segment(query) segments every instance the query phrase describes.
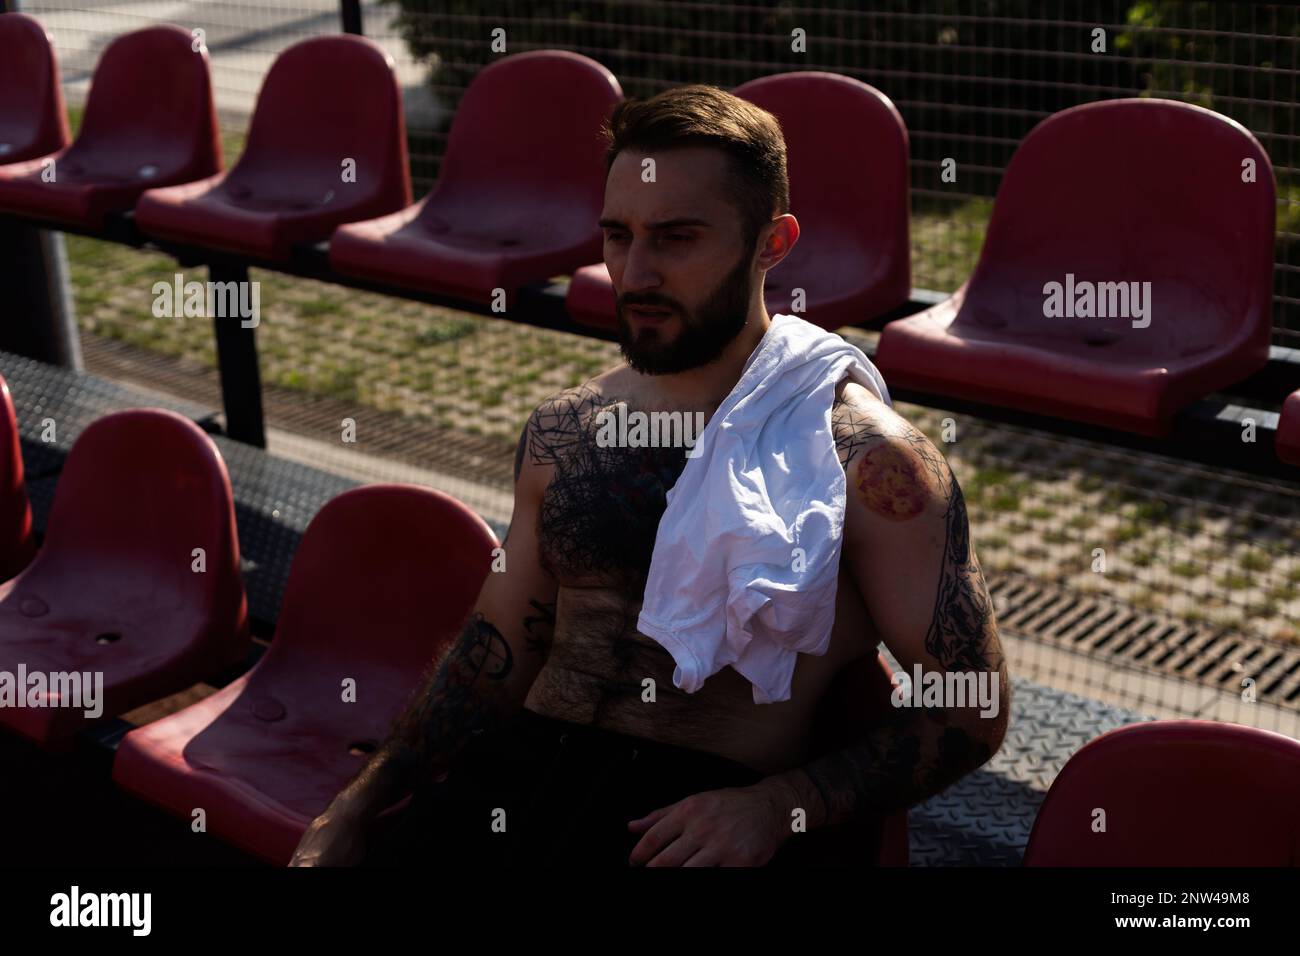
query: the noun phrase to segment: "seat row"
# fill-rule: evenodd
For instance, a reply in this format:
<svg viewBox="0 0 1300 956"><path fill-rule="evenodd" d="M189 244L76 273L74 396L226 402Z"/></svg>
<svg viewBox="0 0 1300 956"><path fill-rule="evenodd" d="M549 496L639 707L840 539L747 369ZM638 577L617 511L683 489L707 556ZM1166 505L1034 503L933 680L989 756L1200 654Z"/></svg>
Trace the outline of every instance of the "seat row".
<svg viewBox="0 0 1300 956"><path fill-rule="evenodd" d="M483 69L469 86L455 117L434 191L412 206L401 95L390 60L377 44L356 36L324 36L300 42L277 57L263 84L240 161L223 172L206 52L178 27L156 26L119 37L105 50L96 69L79 137L69 146L53 47L38 22L20 14L0 14L0 211L95 230L109 213L131 210L145 234L266 261L284 261L302 244L328 241L331 265L339 274L482 302L556 275L571 274L566 307L577 325L611 327L616 297L602 258L603 149L597 130L623 94L613 73L591 59L566 51L536 51L504 57ZM891 386L1014 408L1156 437L1168 433L1179 410L1258 371L1268 362L1276 196L1270 160L1252 133L1217 112L1159 99L1122 99L1070 108L1043 121L1022 142L1005 173L975 272L951 298L919 314L885 324L875 359ZM766 278L766 303L772 314L803 308L810 319L830 329L879 320L906 302L910 291L908 138L902 118L881 92L852 78L809 70L759 78L734 91L777 116L787 139L792 211L802 220L801 242ZM1289 402L1277 437L1280 457L1300 464L1296 401Z"/></svg>

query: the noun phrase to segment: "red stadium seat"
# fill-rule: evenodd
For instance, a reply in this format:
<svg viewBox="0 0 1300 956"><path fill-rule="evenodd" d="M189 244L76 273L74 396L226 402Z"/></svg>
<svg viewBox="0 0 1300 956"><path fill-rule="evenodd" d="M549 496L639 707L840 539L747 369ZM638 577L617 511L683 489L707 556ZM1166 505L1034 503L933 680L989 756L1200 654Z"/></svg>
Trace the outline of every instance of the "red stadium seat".
<svg viewBox="0 0 1300 956"><path fill-rule="evenodd" d="M274 641L266 654L248 674L196 705L128 733L117 750L112 778L126 790L188 821L195 807L205 808L209 832L275 865L286 865L307 826L359 770L417 686L422 673L471 610L488 570L496 540L486 524L465 506L438 492L410 485L374 485L348 491L329 502L309 525L293 562ZM344 701L344 684L354 680L355 702Z"/></svg>
<svg viewBox="0 0 1300 956"><path fill-rule="evenodd" d="M778 117L787 144L792 213L798 218L802 234L788 257L765 277L765 303L770 314L792 313L794 289L804 289L803 316L831 331L846 325L860 325L905 303L910 294L908 137L906 127L891 101L876 89L858 80L832 73L809 71L774 75L747 82L733 92ZM582 268L572 276L565 307L576 323L601 328L616 328L615 293L604 263Z"/></svg>
<svg viewBox="0 0 1300 956"><path fill-rule="evenodd" d="M1165 435L1179 409L1260 369L1268 359L1273 264L1275 190L1270 160L1256 139L1235 121L1197 106L1156 99L1129 99L1092 103L1062 111L1040 123L1023 141L1004 175L977 268L955 295L932 309L885 326L875 360L892 388L919 390L1153 436ZM1095 283L1150 282L1147 318L1077 316L1077 312L1098 311ZM1046 316L1049 283L1058 283L1072 310L1055 317ZM1103 289L1107 312L1122 312L1123 300ZM1243 182L1247 160L1253 165L1254 182Z"/></svg>
<svg viewBox="0 0 1300 956"><path fill-rule="evenodd" d="M47 156L0 167L0 211L94 229L102 227L107 214L129 210L143 191L157 186L188 182L208 176L221 168L221 154L211 90L206 48L195 52L190 32L175 26L156 26L121 36L108 45L96 67L79 134L72 144Z"/></svg>
<svg viewBox="0 0 1300 956"><path fill-rule="evenodd" d="M602 235L597 223L603 199L603 147L597 131L623 94L613 74L595 61L567 51L535 51L508 56L482 70L467 89L452 125L437 185L421 203L390 216L344 226L336 231L330 243L330 265L340 273L490 303L497 288L505 290L508 305L517 287L571 271L602 258Z"/></svg>
<svg viewBox="0 0 1300 956"><path fill-rule="evenodd" d="M1286 736L1241 725L1197 720L1176 720L1134 724L1113 730L1084 745L1069 761L1053 783L1036 819L1023 861L1028 866L1198 866L1209 867L1300 865L1300 742ZM1105 832L1097 831L1098 810L1105 810Z"/></svg>
<svg viewBox="0 0 1300 956"><path fill-rule="evenodd" d="M162 409L136 409L105 416L88 427L73 445L59 480L42 548L26 570L0 588L0 670L11 672L102 672L102 717L112 717L187 688L210 674L243 659L250 645L231 490L223 460L210 438L184 417ZM59 706L0 707L0 725L50 749L60 749L92 719L66 700Z"/></svg>
<svg viewBox="0 0 1300 956"><path fill-rule="evenodd" d="M271 261L287 261L295 244L323 241L337 225L400 209L411 201L404 117L400 90L391 59L377 43L359 36L341 35L309 39L292 46L277 58L263 82L244 151L236 165L226 173L182 186L148 191L136 208L136 222L146 234Z"/></svg>
<svg viewBox="0 0 1300 956"><path fill-rule="evenodd" d="M870 730L883 724L896 713L889 700L895 686L892 673L882 654L874 658L866 657L854 661L838 674L817 709L812 730L812 752L819 756L852 746ZM903 810L884 818L872 817L841 826L843 837L861 848L862 862L883 866L908 866L908 846L907 811ZM816 866L820 862L814 854L802 861Z"/></svg>
<svg viewBox="0 0 1300 956"><path fill-rule="evenodd" d="M1288 396L1282 409L1275 437L1275 447L1278 458L1289 464L1300 465L1300 389Z"/></svg>
<svg viewBox="0 0 1300 956"><path fill-rule="evenodd" d="M31 512L24 484L24 473L19 432L14 408L7 382L0 375L0 582L11 579L29 564L36 549Z"/></svg>
<svg viewBox="0 0 1300 956"><path fill-rule="evenodd" d="M51 40L38 20L20 13L0 13L0 164L7 164L53 153L67 145L69 134L57 63Z"/></svg>

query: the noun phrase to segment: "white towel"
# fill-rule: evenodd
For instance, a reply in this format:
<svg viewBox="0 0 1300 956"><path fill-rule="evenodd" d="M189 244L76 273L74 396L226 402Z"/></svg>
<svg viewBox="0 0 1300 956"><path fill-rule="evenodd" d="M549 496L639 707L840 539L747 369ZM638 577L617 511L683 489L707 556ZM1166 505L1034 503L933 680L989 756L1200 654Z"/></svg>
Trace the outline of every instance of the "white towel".
<svg viewBox="0 0 1300 956"><path fill-rule="evenodd" d="M691 694L708 678L729 664L752 683L755 704L789 700L797 652L825 655L832 632L845 510L846 480L832 434L831 413L837 385L847 376L892 405L883 379L866 354L842 338L795 316L777 314L749 360L736 386L711 418L676 484L667 494L667 505L658 529L637 629L663 646L675 658L674 685Z"/></svg>

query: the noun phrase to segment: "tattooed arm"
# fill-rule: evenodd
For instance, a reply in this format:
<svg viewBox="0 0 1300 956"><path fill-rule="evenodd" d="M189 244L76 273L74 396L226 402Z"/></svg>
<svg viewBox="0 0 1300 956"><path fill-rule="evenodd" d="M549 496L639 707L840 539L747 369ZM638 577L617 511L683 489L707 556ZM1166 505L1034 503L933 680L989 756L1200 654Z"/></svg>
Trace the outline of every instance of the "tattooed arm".
<svg viewBox="0 0 1300 956"><path fill-rule="evenodd" d="M1009 684L990 599L970 537L965 505L958 483L939 451L916 429L880 402L849 386L834 415L837 443L848 480L845 537L843 556L886 645L910 678L919 663L923 674L970 674L964 688L985 690L982 705L972 693L963 704L946 694L941 706L899 708L891 720L848 749L822 756L800 769L767 779L784 792L785 803L807 809L809 827L841 823L860 811L886 813L918 804L986 762L999 748L1007 727ZM923 688L913 687L917 705Z"/></svg>
<svg viewBox="0 0 1300 956"><path fill-rule="evenodd" d="M504 546L505 570L489 572L470 617L458 636L434 662L380 749L307 831L291 865L356 862L360 854L360 831L382 810L410 792L421 774L442 774L473 735L494 729L520 708L549 651L554 629L557 583L539 564L536 531L537 515L547 475L527 452L536 426L536 414L526 423L516 456L514 513Z"/></svg>

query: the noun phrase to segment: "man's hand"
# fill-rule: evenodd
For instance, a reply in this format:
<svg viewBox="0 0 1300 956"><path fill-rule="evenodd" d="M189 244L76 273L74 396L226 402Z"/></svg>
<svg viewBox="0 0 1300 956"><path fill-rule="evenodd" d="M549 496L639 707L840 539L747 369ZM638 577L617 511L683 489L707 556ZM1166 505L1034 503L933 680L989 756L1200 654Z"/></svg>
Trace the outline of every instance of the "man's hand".
<svg viewBox="0 0 1300 956"><path fill-rule="evenodd" d="M662 866L758 866L767 864L793 832L780 785L773 785L769 779L749 787L718 790L693 795L629 823L629 830L644 834L628 858L631 865Z"/></svg>
<svg viewBox="0 0 1300 956"><path fill-rule="evenodd" d="M336 866L354 866L360 863L365 855L365 825L359 817L331 806L309 825L290 862L289 867Z"/></svg>

